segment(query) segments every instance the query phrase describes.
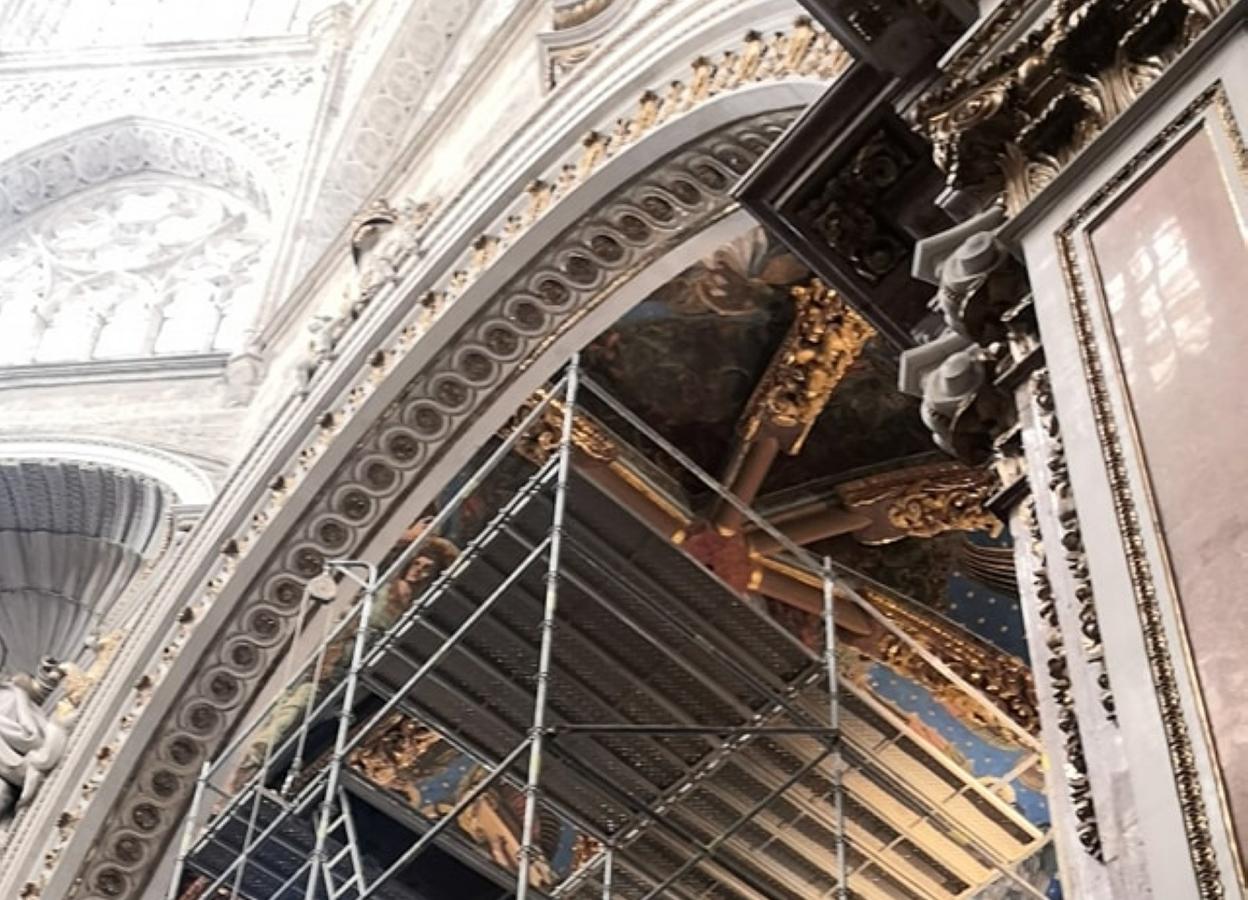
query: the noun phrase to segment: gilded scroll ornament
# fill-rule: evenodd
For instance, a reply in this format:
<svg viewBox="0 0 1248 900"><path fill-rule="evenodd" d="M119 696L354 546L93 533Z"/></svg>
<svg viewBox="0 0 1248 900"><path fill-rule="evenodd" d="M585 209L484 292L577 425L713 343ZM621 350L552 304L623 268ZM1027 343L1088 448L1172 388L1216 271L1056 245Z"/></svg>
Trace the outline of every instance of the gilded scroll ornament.
<svg viewBox="0 0 1248 900"><path fill-rule="evenodd" d="M755 391L742 427L746 440L756 439L764 428L770 428L783 435L782 443L789 454L796 454L837 387L875 333L874 329L835 292L815 278L808 283L790 288L797 315L787 337Z"/></svg>
<svg viewBox="0 0 1248 900"><path fill-rule="evenodd" d="M526 434L518 438L516 451L536 465L542 465L558 450L565 407L560 399L552 399ZM600 426L584 414L579 413L573 418L572 445L592 461L605 464L613 462L618 457L618 449L613 438ZM500 435L507 436L545 399L547 391L540 390L526 400L512 419L500 430Z"/></svg>
<svg viewBox="0 0 1248 900"><path fill-rule="evenodd" d="M952 531L987 532L995 537L1001 533L1003 523L984 506L997 485L991 473L986 470L949 462L893 471L840 485L837 490L848 508L867 511L877 520L865 530L857 532L857 537L865 543L882 544L908 537L929 538Z"/></svg>

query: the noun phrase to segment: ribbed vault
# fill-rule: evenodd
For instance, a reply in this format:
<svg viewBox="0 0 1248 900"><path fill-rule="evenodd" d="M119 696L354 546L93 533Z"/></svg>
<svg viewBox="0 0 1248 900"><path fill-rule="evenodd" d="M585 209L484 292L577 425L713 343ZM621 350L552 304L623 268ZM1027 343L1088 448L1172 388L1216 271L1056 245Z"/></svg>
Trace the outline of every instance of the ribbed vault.
<svg viewBox="0 0 1248 900"><path fill-rule="evenodd" d="M89 631L103 621L156 547L168 501L158 483L121 469L62 461L0 460L0 671L33 671L43 655L65 660L75 656Z"/></svg>

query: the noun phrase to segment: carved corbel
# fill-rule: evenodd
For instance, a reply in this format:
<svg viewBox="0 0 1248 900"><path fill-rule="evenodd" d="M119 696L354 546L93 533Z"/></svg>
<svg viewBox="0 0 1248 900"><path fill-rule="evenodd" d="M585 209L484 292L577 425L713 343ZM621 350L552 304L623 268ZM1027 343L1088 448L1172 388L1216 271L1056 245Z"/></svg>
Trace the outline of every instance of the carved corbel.
<svg viewBox="0 0 1248 900"><path fill-rule="evenodd" d="M924 423L932 433L935 444L949 454L971 465L981 464L989 458L994 438L1005 415L1007 406L992 384L991 375L993 359L987 351L953 331L946 331L940 338L902 353L899 381L900 390L922 399L921 414Z"/></svg>
<svg viewBox="0 0 1248 900"><path fill-rule="evenodd" d="M1011 406L994 384L995 369L1006 333L1002 320L1005 311L1014 305L1026 284L1025 273L995 236L994 229L1002 222L1004 213L994 208L959 226L917 243L912 275L939 286L933 304L945 318L945 331L935 340L902 353L899 378L901 390L922 398L921 414L938 447L969 464L978 465L990 457L996 437L1010 425Z"/></svg>
<svg viewBox="0 0 1248 900"><path fill-rule="evenodd" d="M933 158L938 167L945 172L947 184L985 201L1000 193L1004 186L1004 170L1002 166L1002 150L1027 122L1018 99L1021 91L1017 75L1011 73L989 83L967 96L962 97L946 108L931 114L927 122L927 134L933 145Z"/></svg>
<svg viewBox="0 0 1248 900"><path fill-rule="evenodd" d="M1129 107L1227 5L1225 0L1065 0L1051 5L1051 16L1008 50L990 59L972 60L964 55L953 68L952 77L928 92L916 103L912 119L933 143L935 163L943 170L950 188L970 194L985 204L1003 199L1011 215L1022 209L1100 132Z"/></svg>

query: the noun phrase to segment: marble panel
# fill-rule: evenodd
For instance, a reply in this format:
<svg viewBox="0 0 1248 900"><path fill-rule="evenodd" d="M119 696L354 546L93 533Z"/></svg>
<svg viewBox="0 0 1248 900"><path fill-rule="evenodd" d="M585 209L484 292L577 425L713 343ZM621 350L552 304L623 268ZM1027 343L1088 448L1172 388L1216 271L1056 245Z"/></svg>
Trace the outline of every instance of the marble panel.
<svg viewBox="0 0 1248 900"><path fill-rule="evenodd" d="M1241 834L1248 825L1248 704L1248 615L1244 614L1242 583L1248 567L1248 510L1243 495L1248 483L1248 397L1244 394L1248 379L1248 253L1243 213L1235 195L1243 183L1220 156L1211 120L1191 134L1085 233L1103 312L1114 334L1118 364L1133 412L1133 436L1148 474L1151 510L1156 518L1195 666L1231 812Z"/></svg>

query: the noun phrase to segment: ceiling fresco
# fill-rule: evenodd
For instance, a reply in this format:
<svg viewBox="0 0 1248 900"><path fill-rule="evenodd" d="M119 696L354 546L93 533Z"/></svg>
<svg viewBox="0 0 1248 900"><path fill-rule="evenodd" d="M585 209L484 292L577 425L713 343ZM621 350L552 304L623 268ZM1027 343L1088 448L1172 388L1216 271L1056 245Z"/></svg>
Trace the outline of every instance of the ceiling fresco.
<svg viewBox="0 0 1248 900"><path fill-rule="evenodd" d="M732 445L736 423L794 319L788 287L809 277L809 271L788 253L774 247L761 229L756 229L685 271L650 295L582 351L583 364L592 377L712 474L718 474L724 463L724 447ZM596 413L614 430L627 435L628 428L595 403ZM673 463L659 454L650 454L659 465L671 469ZM697 482L681 472L681 481L693 489Z"/></svg>
<svg viewBox="0 0 1248 900"><path fill-rule="evenodd" d="M810 281L810 270L757 227L689 268L650 295L582 351L583 362L590 375L709 473L720 476L727 462L725 448L732 446L750 399L794 321L793 287ZM776 461L764 485L765 494L849 474L884 461L930 450L930 439L919 419L917 402L896 391L896 354L876 337L850 369L819 418L800 455L787 455ZM663 455L642 444L642 449L659 465L674 472L691 492L701 487L687 473L677 472ZM629 429L592 400L586 402L611 430L627 437Z"/></svg>

